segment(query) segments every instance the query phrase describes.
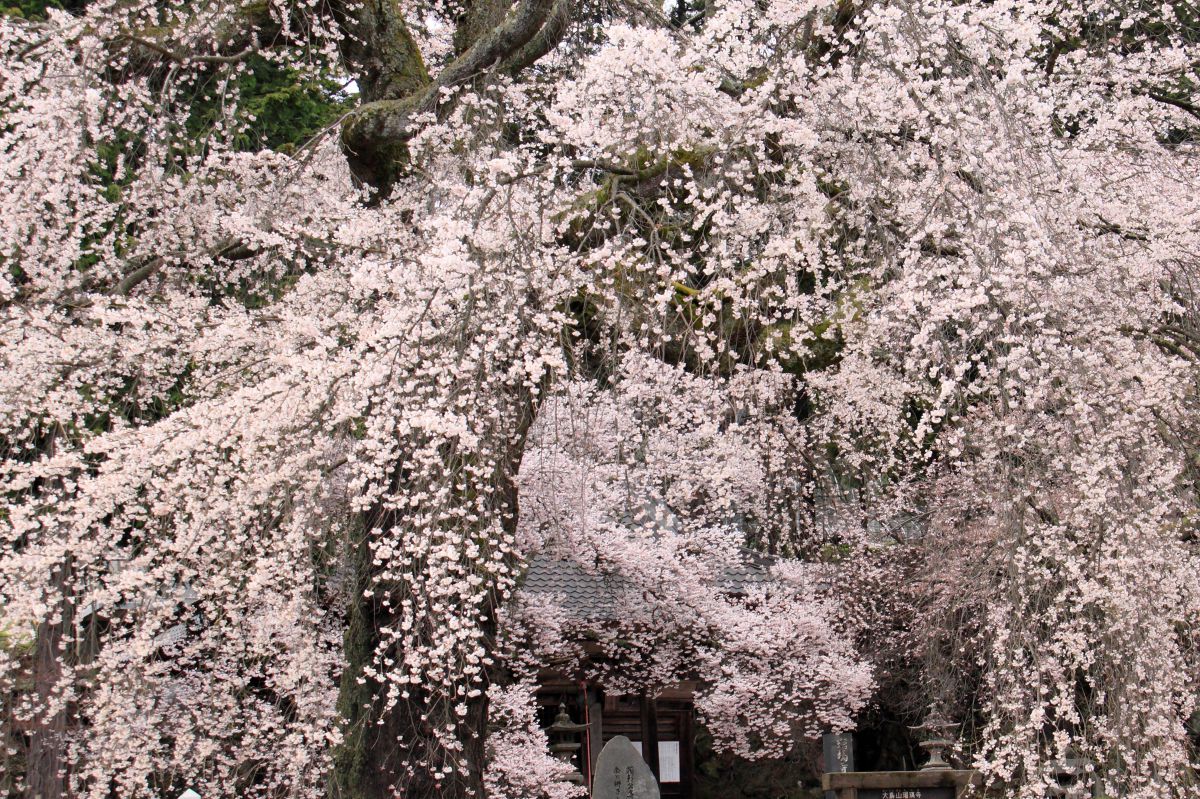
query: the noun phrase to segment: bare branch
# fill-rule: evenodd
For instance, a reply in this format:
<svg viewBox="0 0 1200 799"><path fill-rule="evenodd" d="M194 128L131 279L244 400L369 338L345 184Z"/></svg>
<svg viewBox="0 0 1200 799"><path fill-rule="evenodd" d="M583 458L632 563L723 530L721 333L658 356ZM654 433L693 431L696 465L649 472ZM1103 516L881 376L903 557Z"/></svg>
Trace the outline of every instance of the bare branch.
<svg viewBox="0 0 1200 799"><path fill-rule="evenodd" d="M1195 117L1200 118L1200 108L1184 100L1172 97L1157 91L1151 90L1146 93L1152 100L1178 108L1186 112Z"/></svg>
<svg viewBox="0 0 1200 799"><path fill-rule="evenodd" d="M128 42L149 50L177 63L233 64L241 61L258 52L257 48L252 46L231 55L179 53L159 43L131 34L123 34L120 38Z"/></svg>
<svg viewBox="0 0 1200 799"><path fill-rule="evenodd" d="M112 294L118 296L126 296L137 286L151 277L159 271L166 262L164 257L160 256L143 263L124 277L112 290Z"/></svg>
<svg viewBox="0 0 1200 799"><path fill-rule="evenodd" d="M167 256L161 255L138 260L134 269L125 275L110 292L113 296L126 296L135 288L158 273L167 262ZM227 239L218 243L209 253L210 257L231 261L243 260L254 256L258 252L239 239ZM178 257L185 253L171 253L171 255Z"/></svg>

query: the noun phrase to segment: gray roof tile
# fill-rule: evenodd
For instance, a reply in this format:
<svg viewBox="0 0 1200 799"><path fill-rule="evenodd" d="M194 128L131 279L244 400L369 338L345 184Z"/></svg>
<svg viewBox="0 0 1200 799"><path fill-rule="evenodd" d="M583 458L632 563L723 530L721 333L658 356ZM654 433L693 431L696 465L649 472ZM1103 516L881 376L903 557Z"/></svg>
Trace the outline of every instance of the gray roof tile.
<svg viewBox="0 0 1200 799"><path fill-rule="evenodd" d="M586 571L578 562L548 554L539 554L530 559L522 586L523 591L531 594L555 597L563 611L572 617L586 619L605 619L613 617L618 595L625 582L619 574ZM726 566L722 575L722 587L731 593L739 593L750 586L764 584L770 581L770 568L775 559L770 556L748 550L741 550L739 562Z"/></svg>

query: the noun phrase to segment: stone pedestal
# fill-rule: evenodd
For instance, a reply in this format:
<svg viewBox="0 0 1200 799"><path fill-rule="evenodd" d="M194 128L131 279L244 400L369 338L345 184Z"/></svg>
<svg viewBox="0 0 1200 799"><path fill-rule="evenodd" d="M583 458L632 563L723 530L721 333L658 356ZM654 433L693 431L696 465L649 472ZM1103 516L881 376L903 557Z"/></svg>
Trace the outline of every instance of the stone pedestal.
<svg viewBox="0 0 1200 799"><path fill-rule="evenodd" d="M972 787L977 788L982 786L982 776L977 772L969 770L938 769L934 770L894 772L859 772L825 773L822 778L822 788L840 799L960 799L969 795Z"/></svg>

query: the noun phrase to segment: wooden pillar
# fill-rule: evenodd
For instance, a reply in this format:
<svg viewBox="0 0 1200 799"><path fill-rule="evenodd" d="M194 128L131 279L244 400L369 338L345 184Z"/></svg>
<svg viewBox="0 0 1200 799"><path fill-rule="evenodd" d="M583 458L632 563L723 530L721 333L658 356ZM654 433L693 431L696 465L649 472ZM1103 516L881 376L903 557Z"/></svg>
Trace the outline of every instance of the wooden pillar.
<svg viewBox="0 0 1200 799"><path fill-rule="evenodd" d="M657 712L656 699L649 697L644 693L639 697L640 711L640 721L643 758L649 766L656 780L661 783L658 743Z"/></svg>
<svg viewBox="0 0 1200 799"><path fill-rule="evenodd" d="M681 714L679 728L680 789L682 799L692 799L694 792L694 745L694 709L690 707Z"/></svg>
<svg viewBox="0 0 1200 799"><path fill-rule="evenodd" d="M603 705L598 692L589 689L586 695L589 727L588 734L588 744L589 750L587 754L589 769L589 788L595 771L596 763L604 742L603 737L602 714Z"/></svg>

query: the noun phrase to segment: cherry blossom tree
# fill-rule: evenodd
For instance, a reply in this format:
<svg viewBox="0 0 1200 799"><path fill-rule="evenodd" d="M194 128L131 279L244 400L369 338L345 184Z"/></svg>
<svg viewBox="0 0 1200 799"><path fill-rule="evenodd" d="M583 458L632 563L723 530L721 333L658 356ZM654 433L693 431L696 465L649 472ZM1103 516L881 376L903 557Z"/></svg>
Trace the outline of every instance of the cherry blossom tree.
<svg viewBox="0 0 1200 799"><path fill-rule="evenodd" d="M567 795L531 721L529 674L511 641L541 635L525 652L567 651L578 628L517 591L526 557L545 548L628 577L624 626L593 631L624 661L604 679L652 686L701 677L700 705L721 744L747 755L776 754L796 735L849 727L890 663L920 662L922 692L979 716L963 748L1000 791L1040 797L1059 759L1082 754L1104 792L1129 797L1193 796L1200 604L1196 508L1196 86L1200 21L1188 4L739 1L669 6L536 0L455 3L95 0L72 11L0 22L0 216L4 555L0 559L0 672L7 738L28 734L28 749L9 753L12 790L34 796L288 795L377 796ZM326 100L338 119L299 147L267 146L251 84L264 74L310 87L345 86ZM780 558L770 583L734 596L720 577L747 544ZM877 630L890 624L901 643L884 653Z"/></svg>

